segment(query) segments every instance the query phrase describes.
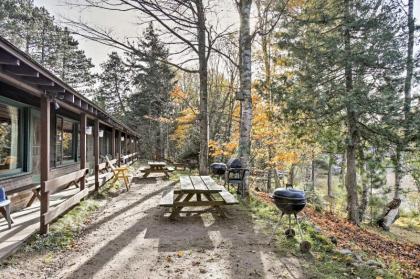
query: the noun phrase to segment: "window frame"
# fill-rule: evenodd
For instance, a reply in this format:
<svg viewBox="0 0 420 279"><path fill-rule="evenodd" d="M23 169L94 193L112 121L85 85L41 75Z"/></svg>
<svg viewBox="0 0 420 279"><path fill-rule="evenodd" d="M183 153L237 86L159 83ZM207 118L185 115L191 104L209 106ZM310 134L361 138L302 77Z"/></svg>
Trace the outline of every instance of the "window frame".
<svg viewBox="0 0 420 279"><path fill-rule="evenodd" d="M79 127L80 125L78 121L76 120L57 113L54 120L54 138L53 136L54 141L53 145L54 149L54 158L53 162L54 164L54 168L58 168L70 165L77 163L81 159L78 153L79 145ZM68 160L64 160L63 151L63 141L64 137L62 137L61 142L61 147L60 151L61 155L61 159L60 164L58 164L57 139L58 141L57 134L58 119L61 119L61 133L63 136L64 130L64 122L67 121L72 123L72 159Z"/></svg>
<svg viewBox="0 0 420 279"><path fill-rule="evenodd" d="M29 128L30 120L30 106L25 104L6 97L0 96L0 103L9 106L16 107L18 110L19 119L18 126L18 136L20 139L18 143L18 156L21 163L21 167L11 170L7 170L0 174L0 179L12 177L26 174L30 172L30 149L29 151L30 145L29 146L30 134Z"/></svg>

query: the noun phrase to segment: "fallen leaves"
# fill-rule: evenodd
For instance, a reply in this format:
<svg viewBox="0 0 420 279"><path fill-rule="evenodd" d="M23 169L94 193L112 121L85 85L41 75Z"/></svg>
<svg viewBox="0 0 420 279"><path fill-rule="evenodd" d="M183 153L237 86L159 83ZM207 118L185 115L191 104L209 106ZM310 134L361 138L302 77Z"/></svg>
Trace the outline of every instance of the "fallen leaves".
<svg viewBox="0 0 420 279"><path fill-rule="evenodd" d="M406 277L418 276L420 273L420 245L392 240L376 232L363 228L357 226L344 219L327 212L320 213L309 207L304 208L305 215L317 226L321 228L323 233L327 236L336 239L338 246L344 248L355 247L383 260L389 267L395 261L399 262L403 268L399 271ZM254 193L263 202L272 204L271 199L267 193L259 192Z"/></svg>

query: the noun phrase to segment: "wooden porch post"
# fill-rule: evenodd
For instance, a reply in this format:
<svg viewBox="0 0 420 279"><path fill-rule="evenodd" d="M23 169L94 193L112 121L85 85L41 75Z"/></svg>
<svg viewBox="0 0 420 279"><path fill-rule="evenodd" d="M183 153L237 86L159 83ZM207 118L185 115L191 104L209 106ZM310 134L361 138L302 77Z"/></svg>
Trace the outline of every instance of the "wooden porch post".
<svg viewBox="0 0 420 279"><path fill-rule="evenodd" d="M116 147L115 145L116 141L115 143L116 132L114 127L112 127L112 132L111 147L111 154L113 159L115 159L116 155Z"/></svg>
<svg viewBox="0 0 420 279"><path fill-rule="evenodd" d="M126 131L125 136L125 154L123 155L127 155L128 153L128 135Z"/></svg>
<svg viewBox="0 0 420 279"><path fill-rule="evenodd" d="M44 234L48 233L48 226L45 222L44 214L48 212L49 204L49 199L48 192L45 191L45 182L49 180L50 160L50 106L51 102L46 95L41 97L40 120L41 133L40 137L41 142L40 149L40 158L41 162L40 166L41 186L41 193L40 216L40 233Z"/></svg>
<svg viewBox="0 0 420 279"><path fill-rule="evenodd" d="M118 130L118 135L117 139L118 145L118 156L117 160L118 166L121 166L121 156L122 144L121 140L122 134L120 130Z"/></svg>
<svg viewBox="0 0 420 279"><path fill-rule="evenodd" d="M87 117L85 113L80 114L80 169L82 169L86 168L86 133L87 121ZM84 190L85 186L85 179L80 180L80 191Z"/></svg>
<svg viewBox="0 0 420 279"><path fill-rule="evenodd" d="M99 119L96 118L95 120L94 127L94 153L95 171L95 191L98 191L99 189Z"/></svg>

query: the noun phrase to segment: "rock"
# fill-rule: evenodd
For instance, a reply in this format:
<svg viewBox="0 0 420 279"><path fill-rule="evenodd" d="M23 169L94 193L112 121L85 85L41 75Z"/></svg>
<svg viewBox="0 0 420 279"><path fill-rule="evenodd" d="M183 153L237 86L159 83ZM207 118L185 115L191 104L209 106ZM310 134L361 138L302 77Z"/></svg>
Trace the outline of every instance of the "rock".
<svg viewBox="0 0 420 279"><path fill-rule="evenodd" d="M362 256L359 254L354 254L354 258L359 262L362 262L363 260Z"/></svg>
<svg viewBox="0 0 420 279"><path fill-rule="evenodd" d="M201 268L198 270L201 271L199 272L203 274L207 272L205 269Z"/></svg>
<svg viewBox="0 0 420 279"><path fill-rule="evenodd" d="M380 262L373 260L368 260L366 263L367 265L376 267L383 268L385 267L384 264L383 264Z"/></svg>
<svg viewBox="0 0 420 279"><path fill-rule="evenodd" d="M345 255L351 255L353 254L351 250L349 249L341 249L337 251L339 254L347 256Z"/></svg>

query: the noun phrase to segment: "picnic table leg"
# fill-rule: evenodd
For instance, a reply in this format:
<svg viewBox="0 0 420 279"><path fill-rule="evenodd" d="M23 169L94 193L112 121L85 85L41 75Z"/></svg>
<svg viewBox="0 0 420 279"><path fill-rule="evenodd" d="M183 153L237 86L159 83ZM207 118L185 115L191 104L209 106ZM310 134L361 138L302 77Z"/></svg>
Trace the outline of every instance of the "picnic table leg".
<svg viewBox="0 0 420 279"><path fill-rule="evenodd" d="M221 206L217 205L213 206L213 207L219 214L222 218L227 218L227 216L224 210ZM209 194L204 194L204 195L208 201L212 201L214 200L212 196Z"/></svg>
<svg viewBox="0 0 420 279"><path fill-rule="evenodd" d="M172 208L172 212L170 216L169 215L169 219L174 220L177 218L175 217L180 217L180 214L179 214L183 207L184 206L177 206L176 203L179 202L185 196L185 198L181 201L183 202L187 202L192 198L194 194L190 193L186 195L186 197L184 194L180 193L175 199L174 201L174 205Z"/></svg>
<svg viewBox="0 0 420 279"><path fill-rule="evenodd" d="M123 173L124 180L126 187L127 191L129 191L130 186L129 184L129 180L126 172L124 170Z"/></svg>
<svg viewBox="0 0 420 279"><path fill-rule="evenodd" d="M145 174L144 172L143 178L147 178L147 177L150 173L150 172L145 170Z"/></svg>
<svg viewBox="0 0 420 279"><path fill-rule="evenodd" d="M30 207L37 198L40 200L40 188L38 189L32 189L33 194L32 195L29 201L26 206L26 207Z"/></svg>

